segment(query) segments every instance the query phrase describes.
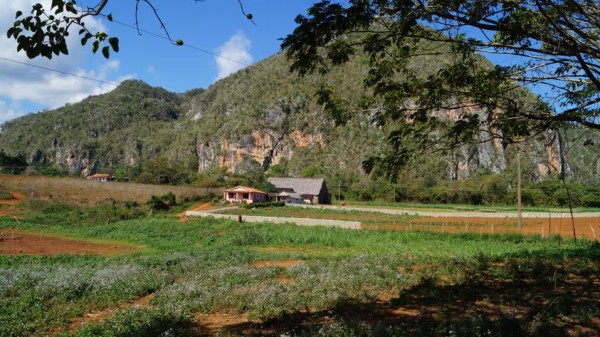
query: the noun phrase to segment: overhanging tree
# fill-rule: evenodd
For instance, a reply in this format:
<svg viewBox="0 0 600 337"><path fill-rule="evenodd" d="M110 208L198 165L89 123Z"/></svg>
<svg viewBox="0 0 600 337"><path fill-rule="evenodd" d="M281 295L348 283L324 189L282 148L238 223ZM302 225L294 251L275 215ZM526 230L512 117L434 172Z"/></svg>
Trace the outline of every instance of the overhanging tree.
<svg viewBox="0 0 600 337"><path fill-rule="evenodd" d="M563 125L571 125L600 130L600 4L594 0L520 0L502 1L466 0L351 0L347 2L321 1L309 8L307 16L296 17L297 28L283 40L282 47L292 61L292 70L302 74L314 71L326 73L331 66L341 65L358 53L367 53L370 72L363 82L373 93L370 110L375 122L390 127L388 147L365 162L366 170L378 169L394 178L400 169L417 154L427 150L449 148L473 141L483 133L488 141L499 140L506 144L523 140L537 133ZM319 91L320 102L336 117L351 116L326 87ZM416 65L415 60L442 54L449 55L448 62L437 63L433 72L426 74ZM492 65L483 61L481 55L497 55L510 59L510 64ZM440 110L457 112L452 118L440 118ZM378 109L371 110L375 101ZM532 89L535 95L522 88ZM359 105L355 109L367 108Z"/></svg>
<svg viewBox="0 0 600 337"><path fill-rule="evenodd" d="M51 0L50 9L39 3L33 5L28 15L22 9L16 12L14 25L7 30L7 37L16 39L17 45L17 51L23 50L29 58L44 57L50 59L54 56L69 54L67 38L71 32L77 30L82 45L86 45L90 40L94 54L100 49L105 58L110 58L110 51L119 52L119 37L110 37L106 32L89 30L86 24L86 17L104 17L109 21L113 21L112 13L106 13L106 7L110 0L101 0L92 6L79 6L75 0ZM176 45L181 45L185 43L180 39L172 39L166 26L163 22L151 0L133 0L136 5L135 15L138 32L140 32L138 16L140 5L146 5L152 10L170 42ZM241 12L249 20L253 22L253 15L244 11L242 0L235 0L239 3Z"/></svg>

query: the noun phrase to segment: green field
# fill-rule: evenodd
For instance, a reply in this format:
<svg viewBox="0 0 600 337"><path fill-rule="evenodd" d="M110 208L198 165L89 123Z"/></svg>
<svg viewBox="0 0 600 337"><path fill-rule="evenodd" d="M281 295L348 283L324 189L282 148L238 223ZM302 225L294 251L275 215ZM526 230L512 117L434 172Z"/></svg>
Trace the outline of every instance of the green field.
<svg viewBox="0 0 600 337"><path fill-rule="evenodd" d="M18 222L8 217L0 218L0 228L15 228L90 241L128 244L140 248L133 253L107 257L94 255L0 256L0 336L239 336L595 336L600 326L600 245L591 241L511 235L453 234L366 230L361 231L288 225L253 224L211 219L193 219L183 222L169 214L133 212L114 203L91 206L70 206L50 201L28 201ZM150 298L147 303L132 305L142 298Z"/></svg>

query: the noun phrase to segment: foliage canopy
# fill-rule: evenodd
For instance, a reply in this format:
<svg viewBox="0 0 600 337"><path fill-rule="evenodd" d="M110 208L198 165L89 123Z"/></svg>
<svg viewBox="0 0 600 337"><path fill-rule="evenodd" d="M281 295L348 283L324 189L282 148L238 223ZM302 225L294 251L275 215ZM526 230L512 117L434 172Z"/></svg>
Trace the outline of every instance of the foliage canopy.
<svg viewBox="0 0 600 337"><path fill-rule="evenodd" d="M112 22L113 18L112 13L107 14L105 8L110 0L102 0L92 6L79 6L75 0L52 0L50 9L39 3L33 5L28 16L20 9L15 14L15 21L12 27L8 29L6 33L8 38L14 38L17 43L17 51L23 50L29 58L44 57L50 59L61 54L68 55L68 38L72 30L79 29L78 34L81 38L81 45L85 45L91 40L92 50L95 54L99 49L105 58L110 58L110 51L119 52L119 37L110 37L106 32L90 30L86 24L86 17L103 17ZM139 20L138 16L140 5L146 5L151 9L170 42L175 45L181 46L185 43L180 39L173 39L151 0L135 0L136 5L135 16L136 24L139 33ZM253 22L253 15L245 11L241 0L237 0L243 15L249 20Z"/></svg>
<svg viewBox="0 0 600 337"><path fill-rule="evenodd" d="M600 3L590 0L520 0L516 1L448 0L352 0L346 3L324 0L313 5L306 16L296 17L297 28L283 40L282 47L293 62L292 69L302 74L314 71L329 72L332 66L343 64L360 51L368 53L370 70L364 82L381 104L377 111L369 111L378 124L395 124L388 138L389 148L364 162L367 170L379 166L392 175L418 152L442 145L447 148L470 142L482 133L487 134L483 141L500 140L505 144L522 141L531 135L566 124L599 129L600 105ZM424 59L433 54L448 54L453 61L436 65L437 72L423 77L421 68L414 66L414 59ZM481 55L508 55L511 59L511 65L491 65L481 61ZM321 102L338 116L341 109L325 87L320 93ZM519 86L524 86L542 93L534 97ZM452 118L440 118L439 111L453 112Z"/></svg>

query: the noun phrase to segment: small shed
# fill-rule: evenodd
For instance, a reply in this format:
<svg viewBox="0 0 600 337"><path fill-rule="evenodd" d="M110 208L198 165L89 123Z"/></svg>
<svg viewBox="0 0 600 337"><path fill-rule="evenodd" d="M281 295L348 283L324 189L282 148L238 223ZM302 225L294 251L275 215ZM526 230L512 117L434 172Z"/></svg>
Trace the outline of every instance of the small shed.
<svg viewBox="0 0 600 337"><path fill-rule="evenodd" d="M274 193L272 199L278 202L284 202L294 204L300 204L304 203L304 201L303 197L296 193L292 192L283 191L279 193Z"/></svg>
<svg viewBox="0 0 600 337"><path fill-rule="evenodd" d="M110 174L98 173L87 177L86 178L86 179L91 180L106 182L109 181L114 181L117 179Z"/></svg>
<svg viewBox="0 0 600 337"><path fill-rule="evenodd" d="M237 186L230 189L224 190L224 197L225 201L233 203L234 202L241 202L248 203L263 202L267 201L267 193L251 187L243 186Z"/></svg>

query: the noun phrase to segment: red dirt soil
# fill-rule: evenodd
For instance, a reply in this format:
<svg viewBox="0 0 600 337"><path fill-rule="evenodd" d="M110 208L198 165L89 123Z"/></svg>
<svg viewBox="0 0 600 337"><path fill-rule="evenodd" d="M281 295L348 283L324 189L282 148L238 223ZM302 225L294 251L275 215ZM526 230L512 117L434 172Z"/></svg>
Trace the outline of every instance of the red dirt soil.
<svg viewBox="0 0 600 337"><path fill-rule="evenodd" d="M186 211L175 214L175 216L179 218L179 223L184 223L188 221L186 214L187 211L205 211L220 208L209 202L205 202L191 207L186 210Z"/></svg>
<svg viewBox="0 0 600 337"><path fill-rule="evenodd" d="M0 255L32 255L83 254L93 254L107 256L130 253L135 251L135 248L121 245L100 244L49 236L42 231L38 233L11 229L6 229L0 228ZM0 205L9 206L0 211L0 216L12 216L14 208L18 203L27 197L23 194L12 192L13 199L5 200L0 200Z"/></svg>
<svg viewBox="0 0 600 337"><path fill-rule="evenodd" d="M298 265L300 265L304 264L304 260L260 260L262 261L257 261L253 263L253 266L260 268L263 267L279 267L286 268Z"/></svg>
<svg viewBox="0 0 600 337"><path fill-rule="evenodd" d="M135 251L135 248L121 245L99 244L81 241L52 237L48 236L42 232L35 235L31 233L25 233L21 231L0 228L0 255L46 255L69 254L92 254L108 256L131 253Z"/></svg>
<svg viewBox="0 0 600 337"><path fill-rule="evenodd" d="M516 219L493 218L471 217L473 218L459 217L429 217L425 218L417 218L412 220L413 225L411 230L430 230L440 232L458 233L462 232L483 233L487 234L496 233L518 233L519 230L516 224ZM560 235L567 238L573 236L573 227L571 218L523 218L522 222L523 224L522 232L526 235L535 235L552 236L560 233ZM594 240L600 237L600 218L574 218L576 237ZM382 225L384 226L377 226L381 229L389 229L406 230L406 226Z"/></svg>
<svg viewBox="0 0 600 337"><path fill-rule="evenodd" d="M110 308L85 314L85 315L72 319L69 324L71 333L74 333L84 325L87 324L97 323L104 320L111 318L115 313L118 310L124 311L130 308L137 307L141 308L150 306L150 301L154 298L154 294L152 293L136 299L121 304L116 308Z"/></svg>
<svg viewBox="0 0 600 337"><path fill-rule="evenodd" d="M2 209L0 209L0 216L10 216L12 211L13 207L19 203L20 201L25 199L25 195L24 195L20 193L12 192L12 199L6 200L0 200L0 205L8 206L8 208Z"/></svg>

